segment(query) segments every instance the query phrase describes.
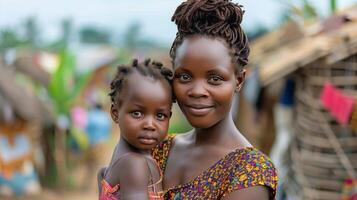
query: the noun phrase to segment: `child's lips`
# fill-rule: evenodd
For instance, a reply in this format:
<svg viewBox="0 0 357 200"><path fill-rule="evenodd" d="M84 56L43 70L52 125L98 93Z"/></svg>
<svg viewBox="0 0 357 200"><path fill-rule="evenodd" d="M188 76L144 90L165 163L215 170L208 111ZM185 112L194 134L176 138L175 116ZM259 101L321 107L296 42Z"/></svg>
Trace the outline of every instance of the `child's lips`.
<svg viewBox="0 0 357 200"><path fill-rule="evenodd" d="M143 137L139 137L138 139L141 144L148 145L153 145L157 144L157 140L158 141L156 138L152 137L142 136Z"/></svg>

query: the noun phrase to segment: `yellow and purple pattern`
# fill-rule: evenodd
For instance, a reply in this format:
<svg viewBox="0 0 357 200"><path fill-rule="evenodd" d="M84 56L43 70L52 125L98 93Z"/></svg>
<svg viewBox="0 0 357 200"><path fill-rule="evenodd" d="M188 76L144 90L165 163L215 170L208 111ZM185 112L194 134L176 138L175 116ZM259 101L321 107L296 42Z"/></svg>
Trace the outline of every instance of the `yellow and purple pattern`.
<svg viewBox="0 0 357 200"><path fill-rule="evenodd" d="M252 147L248 147L246 148L240 148L233 151L228 154L198 176L189 182L175 187L165 191L164 199L170 200L199 199L220 199L232 192L235 191L255 186L266 186L269 190L270 199L274 199L275 197L278 179L276 170L269 158L258 150ZM163 172L164 171L174 136L170 135L164 142L154 149L152 154L154 158L159 164Z"/></svg>

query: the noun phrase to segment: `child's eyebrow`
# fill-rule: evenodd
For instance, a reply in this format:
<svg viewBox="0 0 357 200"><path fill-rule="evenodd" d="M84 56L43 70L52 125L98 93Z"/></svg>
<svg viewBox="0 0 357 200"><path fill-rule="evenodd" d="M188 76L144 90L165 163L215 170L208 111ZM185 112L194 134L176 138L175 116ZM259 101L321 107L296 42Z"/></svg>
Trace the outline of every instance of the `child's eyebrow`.
<svg viewBox="0 0 357 200"><path fill-rule="evenodd" d="M163 106L163 107L158 108L157 111L161 112L166 111L170 111L171 110L170 107Z"/></svg>
<svg viewBox="0 0 357 200"><path fill-rule="evenodd" d="M139 107L140 108L144 108L144 106L143 105L139 103L133 102L133 105Z"/></svg>
<svg viewBox="0 0 357 200"><path fill-rule="evenodd" d="M208 70L207 73L207 74L216 73L223 73L227 71L225 68L222 68L218 66L219 67L211 67L215 69Z"/></svg>

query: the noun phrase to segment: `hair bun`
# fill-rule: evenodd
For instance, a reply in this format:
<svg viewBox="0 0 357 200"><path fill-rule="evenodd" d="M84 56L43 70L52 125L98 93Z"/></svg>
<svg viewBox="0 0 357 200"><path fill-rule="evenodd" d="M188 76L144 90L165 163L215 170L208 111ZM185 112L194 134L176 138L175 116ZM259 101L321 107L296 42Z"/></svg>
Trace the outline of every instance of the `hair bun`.
<svg viewBox="0 0 357 200"><path fill-rule="evenodd" d="M185 34L200 33L204 33L209 32L216 33L220 31L223 32L232 26L240 26L244 12L241 5L233 3L229 0L188 0L180 5L177 9L174 15L171 20L177 24L179 30Z"/></svg>
<svg viewBox="0 0 357 200"><path fill-rule="evenodd" d="M187 0L180 5L176 10L171 20L176 23L178 30L174 44L178 42L188 35L199 34L217 36L226 40L228 45L235 51L234 54L237 57L236 60L242 66L246 65L248 61L249 49L247 36L245 34L240 25L243 18L244 11L242 6L229 0ZM172 46L170 55L174 58L175 45Z"/></svg>

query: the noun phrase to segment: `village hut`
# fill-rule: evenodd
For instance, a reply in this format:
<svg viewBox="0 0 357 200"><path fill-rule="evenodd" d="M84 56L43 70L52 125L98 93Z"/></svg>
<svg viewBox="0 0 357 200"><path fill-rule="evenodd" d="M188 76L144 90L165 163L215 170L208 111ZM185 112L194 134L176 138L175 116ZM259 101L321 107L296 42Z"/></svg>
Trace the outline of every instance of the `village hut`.
<svg viewBox="0 0 357 200"><path fill-rule="evenodd" d="M33 62L26 57L15 58L14 62L10 63L0 60L0 150L0 196L11 196L25 194L34 194L40 191L39 180L35 169L39 167L38 163L33 162L40 157L37 153L36 155L32 152L38 152L40 146L41 128L44 124L50 122L53 118L49 108L35 94L30 88L22 84L17 81L17 76L21 75L30 77L31 81L38 82L42 84L47 84L49 76L38 69L29 66Z"/></svg>
<svg viewBox="0 0 357 200"><path fill-rule="evenodd" d="M259 87L269 91L275 91L274 95L280 95L282 80L291 79L295 83L293 111L293 135L287 151L288 165L288 173L282 181L289 195L294 196L298 199L321 199L328 200L344 198L355 193L357 175L357 132L350 125L341 123L322 102L322 94L328 82L344 96L354 100L353 106L357 107L357 8L355 7L330 17L324 22L308 28L297 29L300 33L283 43L278 40L284 40L284 37L278 37L283 31L274 32L265 37L276 41L271 43L258 40L256 45L252 44L253 53L250 64L257 73ZM340 101L336 109L346 109L345 101ZM258 46L259 50L254 51Z"/></svg>

